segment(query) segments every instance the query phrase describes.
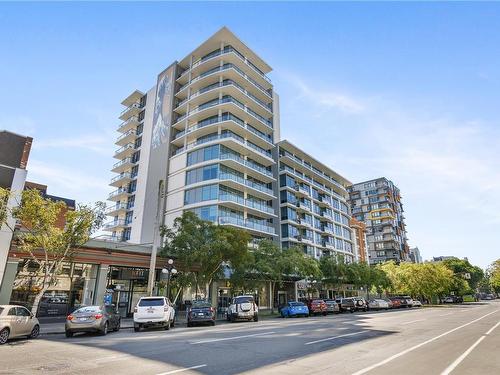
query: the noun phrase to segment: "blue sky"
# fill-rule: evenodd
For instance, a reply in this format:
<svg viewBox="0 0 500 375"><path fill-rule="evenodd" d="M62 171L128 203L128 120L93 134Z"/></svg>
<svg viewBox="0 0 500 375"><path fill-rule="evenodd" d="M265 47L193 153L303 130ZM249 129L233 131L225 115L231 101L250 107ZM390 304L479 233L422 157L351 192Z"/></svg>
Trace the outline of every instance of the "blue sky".
<svg viewBox="0 0 500 375"><path fill-rule="evenodd" d="M292 141L354 182L381 176L391 178L402 190L410 246L418 246L425 258L440 255L467 256L475 264L485 266L500 256L497 233L500 222L500 47L500 4L490 3L188 3L156 3L102 3L0 4L0 30L2 51L0 61L0 98L4 109L0 115L0 128L32 136L34 143L29 164L29 179L49 185L50 194L74 198L81 202L104 200L110 190L108 186L121 100L135 88L146 90L153 85L156 75L174 60L181 58L225 24L275 69L270 75L280 96L282 137Z"/></svg>

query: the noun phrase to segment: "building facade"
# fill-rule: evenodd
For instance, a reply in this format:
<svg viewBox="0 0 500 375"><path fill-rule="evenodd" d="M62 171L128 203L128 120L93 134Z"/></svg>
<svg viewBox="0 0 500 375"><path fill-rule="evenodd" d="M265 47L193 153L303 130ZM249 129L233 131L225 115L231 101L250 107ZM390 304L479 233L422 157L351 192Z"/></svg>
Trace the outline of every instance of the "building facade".
<svg viewBox="0 0 500 375"><path fill-rule="evenodd" d="M368 249L367 245L366 236L366 226L363 222L359 221L352 217L350 221L350 226L353 232L354 239L353 242L355 251L356 261L361 262L369 263Z"/></svg>
<svg viewBox="0 0 500 375"><path fill-rule="evenodd" d="M353 217L357 220L363 222L366 226L366 234L370 264L374 264L392 260L398 262L409 260L409 245L408 247L400 190L389 180L383 177L355 184L348 188L350 196L350 203Z"/></svg>
<svg viewBox="0 0 500 375"><path fill-rule="evenodd" d="M271 69L265 62L226 28L222 28L182 60L174 62L158 76L156 85L145 94L136 90L121 103L126 106L120 117L123 122L118 129L121 133L117 141L118 149L114 155L119 160L113 167L113 172L118 173L110 183L117 189L108 196L113 203L108 212L112 219L106 226L114 239L136 243L152 243L159 223L170 226L183 211L190 210L207 220L248 230L256 238L277 238L278 221L276 202L276 161L273 157L274 143L279 140L279 111L278 98L267 75Z"/></svg>
<svg viewBox="0 0 500 375"><path fill-rule="evenodd" d="M281 245L283 249L298 246L307 254L315 258L319 258L324 255L342 255L346 262L352 262L356 260L353 242L353 236L349 223L351 218L348 203L348 193L346 189L350 182L294 145L284 139L277 144L277 149L279 164L279 197L281 226L280 231Z"/></svg>
<svg viewBox="0 0 500 375"><path fill-rule="evenodd" d="M420 251L418 247L414 247L416 248L410 248L409 252L409 256L410 260L414 263L423 263L423 259L422 259Z"/></svg>

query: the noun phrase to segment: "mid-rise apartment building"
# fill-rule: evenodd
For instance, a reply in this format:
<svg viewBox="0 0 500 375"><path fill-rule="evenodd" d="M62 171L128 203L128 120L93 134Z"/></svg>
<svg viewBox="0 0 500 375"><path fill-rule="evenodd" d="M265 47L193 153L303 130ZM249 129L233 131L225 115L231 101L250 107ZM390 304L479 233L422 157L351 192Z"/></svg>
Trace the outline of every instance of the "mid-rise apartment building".
<svg viewBox="0 0 500 375"><path fill-rule="evenodd" d="M356 258L354 251L352 230L349 225L350 215L348 204L348 194L346 187L350 185L349 181L288 141L284 140L278 143L279 173L279 196L281 225L280 230L280 236L282 248L289 248L297 245L307 254L313 257L318 258L324 255L342 255L346 262L353 262Z"/></svg>
<svg viewBox="0 0 500 375"><path fill-rule="evenodd" d="M412 263L423 263L423 260L420 251L418 247L413 247L415 248L410 248L409 253L409 257Z"/></svg>
<svg viewBox="0 0 500 375"><path fill-rule="evenodd" d="M392 260L397 262L409 260L409 245L408 247L400 190L389 180L383 177L355 184L348 188L350 195L350 203L353 217L357 220L365 223L366 227L366 233L369 256L369 262L374 264Z"/></svg>
<svg viewBox="0 0 500 375"><path fill-rule="evenodd" d="M267 74L271 71L270 66L226 28L222 28L183 59L174 62L157 76L157 84L146 93L135 91L122 102L126 107L120 116L118 147L114 155L118 160L111 170L117 174L110 183L117 189L108 196L114 203L107 213L114 218L106 226L115 239L139 243L152 243L155 229L161 222L170 227L174 220L186 210L191 210L204 219L249 230L255 238L277 238L278 221L276 202L276 162L273 156L274 143L279 140L279 112L278 97Z"/></svg>
<svg viewBox="0 0 500 375"><path fill-rule="evenodd" d="M363 222L359 221L352 217L350 221L350 226L353 232L354 239L353 242L357 262L364 262L368 263L369 261L368 250L366 238L366 226Z"/></svg>

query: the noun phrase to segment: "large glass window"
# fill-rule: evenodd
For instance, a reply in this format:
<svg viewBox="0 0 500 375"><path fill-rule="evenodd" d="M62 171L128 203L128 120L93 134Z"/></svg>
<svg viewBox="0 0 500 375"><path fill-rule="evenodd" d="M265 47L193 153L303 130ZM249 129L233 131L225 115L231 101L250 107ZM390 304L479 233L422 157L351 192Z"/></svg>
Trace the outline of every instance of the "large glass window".
<svg viewBox="0 0 500 375"><path fill-rule="evenodd" d="M186 173L186 185L208 180L215 179L218 177L218 172L219 164L213 164L206 166L202 167L191 170Z"/></svg>
<svg viewBox="0 0 500 375"><path fill-rule="evenodd" d="M215 205L211 205L209 206L205 206L196 208L192 210L200 219L208 221L216 222L217 220L217 206Z"/></svg>
<svg viewBox="0 0 500 375"><path fill-rule="evenodd" d="M211 184L213 185L208 185L192 189L186 190L185 193L185 203L186 205L195 203L203 201L214 200L218 198L218 184Z"/></svg>
<svg viewBox="0 0 500 375"><path fill-rule="evenodd" d="M295 195L288 191L284 190L280 192L280 199L281 203L290 203L294 205L297 203L297 199Z"/></svg>
<svg viewBox="0 0 500 375"><path fill-rule="evenodd" d="M282 207L281 210L281 219L284 220L290 220L295 221L297 218L297 214L295 210L289 207Z"/></svg>
<svg viewBox="0 0 500 375"><path fill-rule="evenodd" d="M210 160L217 159L219 156L219 145L213 145L188 153L187 158L187 164L188 166Z"/></svg>
<svg viewBox="0 0 500 375"><path fill-rule="evenodd" d="M294 188L296 184L295 180L293 178L286 174L280 176L280 187L284 187L286 186Z"/></svg>

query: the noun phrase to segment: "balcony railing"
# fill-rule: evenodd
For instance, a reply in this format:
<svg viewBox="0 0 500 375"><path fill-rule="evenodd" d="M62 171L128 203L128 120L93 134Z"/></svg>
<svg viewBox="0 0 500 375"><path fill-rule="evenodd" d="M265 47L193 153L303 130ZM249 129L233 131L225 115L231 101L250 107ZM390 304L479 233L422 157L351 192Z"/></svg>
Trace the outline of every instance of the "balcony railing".
<svg viewBox="0 0 500 375"><path fill-rule="evenodd" d="M140 104L138 103L133 103L133 104L125 108L120 114L120 116L124 114L126 112L131 109L140 109L142 108Z"/></svg>
<svg viewBox="0 0 500 375"><path fill-rule="evenodd" d="M220 160L233 160L254 170L270 177L273 177L273 173L270 171L248 160L246 160L236 155L228 153L225 153L220 155Z"/></svg>
<svg viewBox="0 0 500 375"><path fill-rule="evenodd" d="M263 224L243 219L227 216L221 216L217 219L219 224L229 224L247 228L263 232L274 235L275 233L275 228L268 224Z"/></svg>
<svg viewBox="0 0 500 375"><path fill-rule="evenodd" d="M219 179L222 180L231 180L239 183L272 196L274 196L274 194L273 190L268 188L264 185L256 183L250 180L244 179L244 178L231 173L227 173L221 172L219 175Z"/></svg>
<svg viewBox="0 0 500 375"><path fill-rule="evenodd" d="M128 157L124 159L119 161L113 165L113 169L114 169L123 165L128 164L135 164L135 160L134 162L133 159L129 157Z"/></svg>
<svg viewBox="0 0 500 375"><path fill-rule="evenodd" d="M104 224L104 229L108 229L119 226L126 226L130 225L131 221L129 221L122 219L117 219L119 220L114 220Z"/></svg>
<svg viewBox="0 0 500 375"><path fill-rule="evenodd" d="M256 209L257 210L271 214L274 214L274 209L266 205L266 204L246 199L244 197L229 193L221 193L219 196L219 200L223 201L227 201L234 202L247 207Z"/></svg>
<svg viewBox="0 0 500 375"><path fill-rule="evenodd" d="M134 130L130 130L128 131L117 138L116 142L118 142L127 137L131 135L137 135L136 131Z"/></svg>
<svg viewBox="0 0 500 375"><path fill-rule="evenodd" d="M119 188L109 194L108 199L112 199L112 198L122 194L127 194L127 195L131 194L128 190L128 188Z"/></svg>
<svg viewBox="0 0 500 375"><path fill-rule="evenodd" d="M132 117L128 119L120 124L119 123L118 129L122 129L120 128L124 127L133 122L139 122L138 117L136 116L132 116Z"/></svg>
<svg viewBox="0 0 500 375"><path fill-rule="evenodd" d="M131 179L135 177L132 177L131 173L127 172L126 173L122 173L118 175L111 179L111 183L113 183L125 178L129 178Z"/></svg>
<svg viewBox="0 0 500 375"><path fill-rule="evenodd" d="M135 145L131 143L129 143L121 147L115 151L115 155L119 154L128 149L134 149L135 147Z"/></svg>
<svg viewBox="0 0 500 375"><path fill-rule="evenodd" d="M114 212L118 210L127 210L128 208L128 207L127 203L123 203L123 202L117 205L113 206L112 206L108 208L107 207L106 214L109 214L110 212Z"/></svg>

